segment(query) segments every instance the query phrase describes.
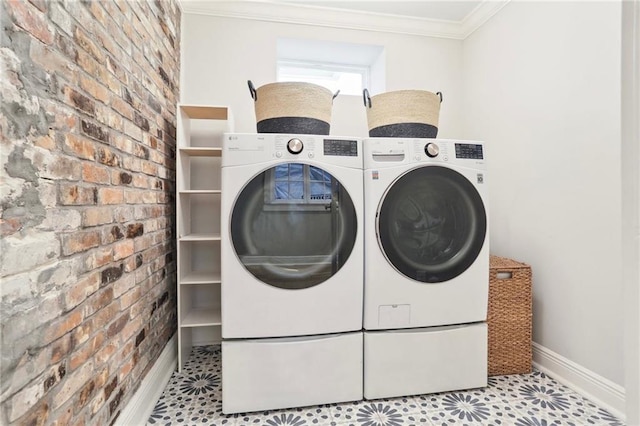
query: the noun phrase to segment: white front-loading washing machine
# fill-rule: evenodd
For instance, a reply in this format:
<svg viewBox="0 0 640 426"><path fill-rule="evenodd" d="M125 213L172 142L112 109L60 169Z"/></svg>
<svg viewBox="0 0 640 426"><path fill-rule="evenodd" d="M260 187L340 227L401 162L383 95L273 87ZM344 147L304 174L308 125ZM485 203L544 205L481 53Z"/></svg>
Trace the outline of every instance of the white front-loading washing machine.
<svg viewBox="0 0 640 426"><path fill-rule="evenodd" d="M488 195L484 143L474 141L432 139L373 138L364 140L365 235L364 356L364 397L377 398L452 390L485 386L487 378L487 328L486 323L489 270L488 217L487 202Z"/></svg>
<svg viewBox="0 0 640 426"><path fill-rule="evenodd" d="M221 211L222 215L222 335L223 413L230 413L282 408L362 399L363 234L362 140L353 138L309 135L257 134L225 134L223 142Z"/></svg>

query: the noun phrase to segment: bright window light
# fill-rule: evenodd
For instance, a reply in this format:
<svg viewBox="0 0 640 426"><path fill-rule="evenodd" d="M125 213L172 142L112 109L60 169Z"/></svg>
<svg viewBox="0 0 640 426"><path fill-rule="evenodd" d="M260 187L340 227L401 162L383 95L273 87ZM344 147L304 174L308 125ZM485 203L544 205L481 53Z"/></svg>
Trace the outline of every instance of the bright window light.
<svg viewBox="0 0 640 426"><path fill-rule="evenodd" d="M357 66L327 63L295 61L278 61L278 67L277 80L280 82L288 81L297 82L306 82L316 84L329 89L333 94L339 90L342 95L361 95L363 88L369 87L369 68Z"/></svg>
<svg viewBox="0 0 640 426"><path fill-rule="evenodd" d="M277 81L281 82L288 81L313 83L327 88L333 93L340 89L340 95L349 95L362 96L362 91L366 88L373 93L382 93L385 88L385 61L384 48L380 46L348 43L320 40L285 38L277 38Z"/></svg>

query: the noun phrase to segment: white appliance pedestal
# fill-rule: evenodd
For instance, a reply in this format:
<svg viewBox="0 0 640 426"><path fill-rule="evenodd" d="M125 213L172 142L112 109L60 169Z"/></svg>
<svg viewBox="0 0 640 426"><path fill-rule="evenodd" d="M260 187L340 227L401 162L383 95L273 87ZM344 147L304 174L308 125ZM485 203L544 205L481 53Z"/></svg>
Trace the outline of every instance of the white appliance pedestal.
<svg viewBox="0 0 640 426"><path fill-rule="evenodd" d="M231 340L222 340L222 412L227 414L314 405L359 400L363 398L363 332L295 337Z"/></svg>
<svg viewBox="0 0 640 426"><path fill-rule="evenodd" d="M462 325L376 331L364 331L364 398L371 399L404 396L483 387L487 386L487 324L483 322Z"/></svg>

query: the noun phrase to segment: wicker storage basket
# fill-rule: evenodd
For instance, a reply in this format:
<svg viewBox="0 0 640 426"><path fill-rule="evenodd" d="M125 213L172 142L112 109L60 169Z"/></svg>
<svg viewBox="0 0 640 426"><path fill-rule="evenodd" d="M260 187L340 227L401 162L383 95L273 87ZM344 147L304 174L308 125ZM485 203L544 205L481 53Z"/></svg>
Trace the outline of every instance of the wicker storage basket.
<svg viewBox="0 0 640 426"><path fill-rule="evenodd" d="M371 97L367 89L363 89L363 95L366 111L370 137L432 138L437 137L440 106L443 97L441 92L434 93L421 90L401 90L383 93Z"/></svg>
<svg viewBox="0 0 640 426"><path fill-rule="evenodd" d="M308 134L329 135L333 101L340 91L332 94L330 90L316 84L301 82L280 82L267 84L256 89L249 79L248 84L250 93L255 102L255 110L258 133L287 133Z"/></svg>
<svg viewBox="0 0 640 426"><path fill-rule="evenodd" d="M488 306L488 372L489 376L527 373L531 372L532 350L532 294L531 279L532 275L530 266L510 259L495 256L491 256L490 263L489 297Z"/></svg>

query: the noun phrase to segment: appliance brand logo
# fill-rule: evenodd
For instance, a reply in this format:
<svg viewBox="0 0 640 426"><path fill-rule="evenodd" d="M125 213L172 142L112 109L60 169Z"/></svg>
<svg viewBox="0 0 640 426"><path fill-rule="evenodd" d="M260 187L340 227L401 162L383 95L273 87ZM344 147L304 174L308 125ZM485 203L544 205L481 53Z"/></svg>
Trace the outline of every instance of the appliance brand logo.
<svg viewBox="0 0 640 426"><path fill-rule="evenodd" d="M379 178L379 172L377 170L373 170L375 171L372 171L372 180L378 180Z"/></svg>

